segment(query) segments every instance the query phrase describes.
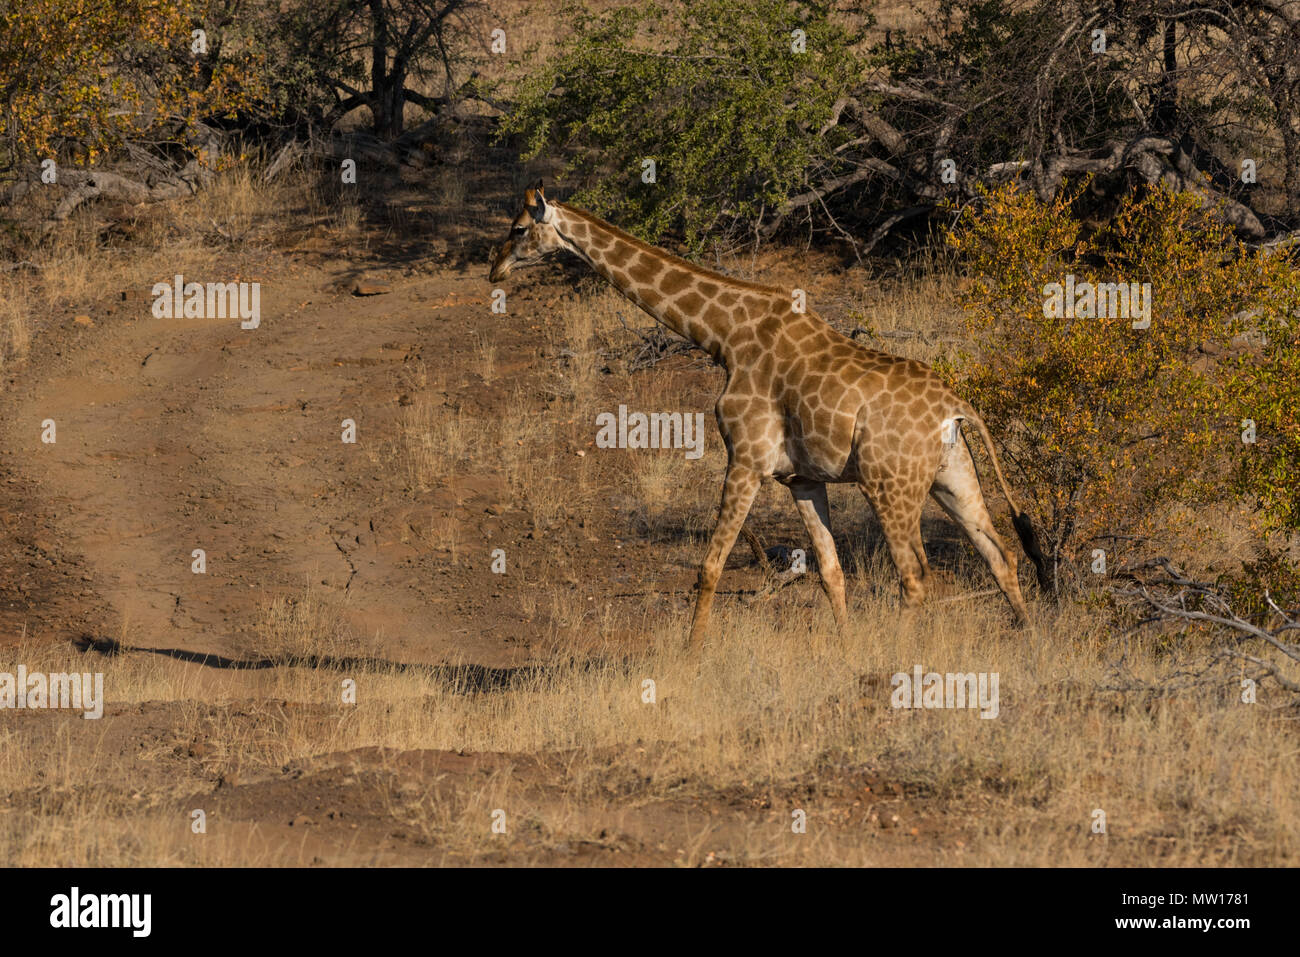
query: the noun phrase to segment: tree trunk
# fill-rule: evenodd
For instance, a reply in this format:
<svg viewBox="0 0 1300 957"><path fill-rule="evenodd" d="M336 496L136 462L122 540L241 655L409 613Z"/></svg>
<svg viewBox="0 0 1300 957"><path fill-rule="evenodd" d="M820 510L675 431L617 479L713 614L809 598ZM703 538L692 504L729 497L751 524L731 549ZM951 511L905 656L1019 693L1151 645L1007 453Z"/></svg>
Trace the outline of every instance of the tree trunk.
<svg viewBox="0 0 1300 957"><path fill-rule="evenodd" d="M393 86L394 76L388 65L389 25L383 0L368 0L371 17L372 47L371 77L372 129L376 135L385 139L392 139L401 133L401 85Z"/></svg>
<svg viewBox="0 0 1300 957"><path fill-rule="evenodd" d="M1152 114L1152 127L1155 131L1175 138L1178 121L1177 89L1176 21L1167 20L1163 24L1162 45L1163 70L1159 81L1158 96Z"/></svg>

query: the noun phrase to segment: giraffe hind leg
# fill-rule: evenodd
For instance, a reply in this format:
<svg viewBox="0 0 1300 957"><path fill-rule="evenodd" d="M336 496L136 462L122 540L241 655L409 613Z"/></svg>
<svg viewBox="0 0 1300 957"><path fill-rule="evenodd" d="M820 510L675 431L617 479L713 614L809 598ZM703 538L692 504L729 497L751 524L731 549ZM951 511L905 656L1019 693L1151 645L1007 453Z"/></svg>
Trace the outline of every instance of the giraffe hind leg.
<svg viewBox="0 0 1300 957"><path fill-rule="evenodd" d="M926 590L924 582L928 569L920 532L921 507L919 502L912 502L902 489L889 486L874 488L864 481L859 487L876 512L900 581L900 597L902 610L906 612L916 608L924 601Z"/></svg>
<svg viewBox="0 0 1300 957"><path fill-rule="evenodd" d="M765 575L772 573L771 563L757 535L747 527L742 526L740 533L750 548L755 561L761 568Z"/></svg>
<svg viewBox="0 0 1300 957"><path fill-rule="evenodd" d="M983 496L971 454L964 444L951 444L945 452L943 462L930 492L942 508L956 521L987 563L1000 589L1008 601L1018 622L1023 623L1028 620L1028 611L1019 587L1016 556L1003 543L994 526Z"/></svg>
<svg viewBox="0 0 1300 957"><path fill-rule="evenodd" d="M911 547L920 567L920 575L923 582L928 578L930 571L922 537L918 511L918 519L915 526Z"/></svg>

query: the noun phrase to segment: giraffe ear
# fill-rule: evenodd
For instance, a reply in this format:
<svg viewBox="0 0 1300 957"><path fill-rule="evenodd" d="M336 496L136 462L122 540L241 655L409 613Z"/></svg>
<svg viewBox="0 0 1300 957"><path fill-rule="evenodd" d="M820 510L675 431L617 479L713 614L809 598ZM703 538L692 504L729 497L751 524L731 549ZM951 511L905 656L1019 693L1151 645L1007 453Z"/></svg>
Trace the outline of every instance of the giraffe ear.
<svg viewBox="0 0 1300 957"><path fill-rule="evenodd" d="M526 194L526 207L533 220L539 223L545 220L547 213L547 204L545 199L543 182L540 178Z"/></svg>

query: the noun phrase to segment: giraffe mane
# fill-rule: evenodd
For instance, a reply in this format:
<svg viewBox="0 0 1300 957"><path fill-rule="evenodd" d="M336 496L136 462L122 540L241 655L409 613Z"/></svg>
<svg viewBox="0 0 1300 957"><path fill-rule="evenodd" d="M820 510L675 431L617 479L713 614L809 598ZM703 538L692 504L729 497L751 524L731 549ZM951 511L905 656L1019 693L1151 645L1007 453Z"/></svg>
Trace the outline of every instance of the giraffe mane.
<svg viewBox="0 0 1300 957"><path fill-rule="evenodd" d="M599 229L607 230L617 238L639 250L689 271L695 275L721 283L764 293L785 295L786 291L782 288L741 279L709 269L642 240L585 210L561 202L549 201L553 205Z"/></svg>

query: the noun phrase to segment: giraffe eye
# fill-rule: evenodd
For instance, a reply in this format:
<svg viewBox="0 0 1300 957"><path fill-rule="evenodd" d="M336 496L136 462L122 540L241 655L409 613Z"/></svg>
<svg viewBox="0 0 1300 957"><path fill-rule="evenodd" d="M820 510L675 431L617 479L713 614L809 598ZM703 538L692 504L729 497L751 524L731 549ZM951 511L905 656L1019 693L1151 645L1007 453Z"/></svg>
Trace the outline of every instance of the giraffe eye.
<svg viewBox="0 0 1300 957"><path fill-rule="evenodd" d="M523 226L516 226L511 229L511 237L518 237L524 235L527 231L527 227Z"/></svg>

